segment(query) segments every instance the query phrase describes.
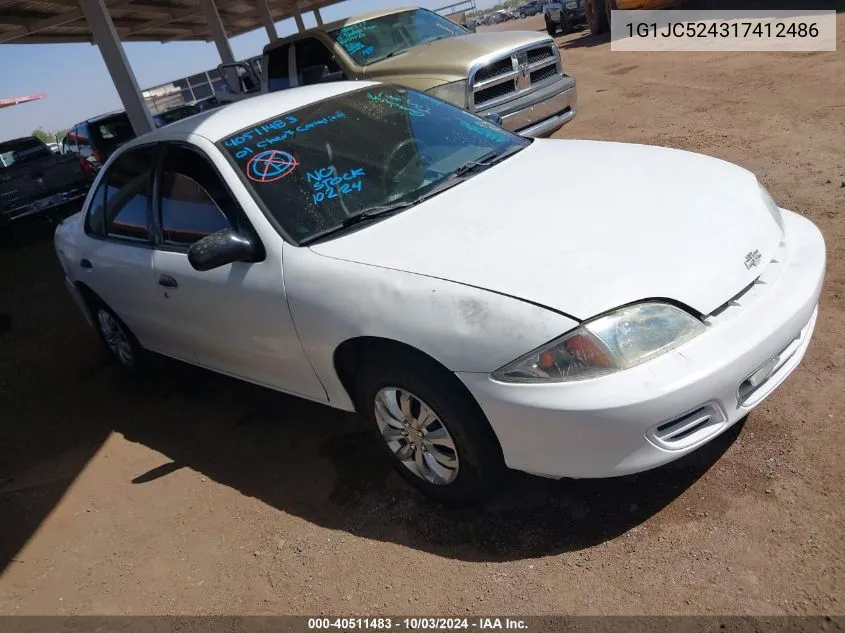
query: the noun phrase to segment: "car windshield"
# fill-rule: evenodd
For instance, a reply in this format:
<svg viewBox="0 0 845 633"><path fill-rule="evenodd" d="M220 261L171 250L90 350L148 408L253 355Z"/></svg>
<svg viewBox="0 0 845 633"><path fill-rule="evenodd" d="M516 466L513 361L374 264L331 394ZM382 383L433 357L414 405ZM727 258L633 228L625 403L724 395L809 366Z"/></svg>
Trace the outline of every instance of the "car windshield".
<svg viewBox="0 0 845 633"><path fill-rule="evenodd" d="M52 155L52 153L47 146L36 138L24 138L0 143L0 168L10 167L14 164L36 161Z"/></svg>
<svg viewBox="0 0 845 633"><path fill-rule="evenodd" d="M464 28L437 14L424 9L416 9L396 13L351 24L329 32L330 36L348 53L355 63L365 66L420 45L440 39L468 34Z"/></svg>
<svg viewBox="0 0 845 633"><path fill-rule="evenodd" d="M379 85L336 96L255 124L219 141L218 145L232 160L255 196L289 238L300 244L351 228L358 216L405 208L492 165L528 145L530 141L456 107L416 91Z"/></svg>

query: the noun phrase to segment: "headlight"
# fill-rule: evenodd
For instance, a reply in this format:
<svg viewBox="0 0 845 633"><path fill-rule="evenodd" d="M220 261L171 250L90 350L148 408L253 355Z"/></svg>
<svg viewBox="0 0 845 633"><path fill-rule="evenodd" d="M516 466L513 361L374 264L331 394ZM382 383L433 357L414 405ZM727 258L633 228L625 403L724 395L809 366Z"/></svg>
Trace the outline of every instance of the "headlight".
<svg viewBox="0 0 845 633"><path fill-rule="evenodd" d="M592 378L635 366L671 350L701 333L705 328L702 322L683 310L669 304L649 302L625 307L585 323L561 337L494 372L492 378L506 382L535 383L572 381Z"/></svg>
<svg viewBox="0 0 845 633"><path fill-rule="evenodd" d="M765 188L761 185L759 185L760 191L767 209L780 228L782 233L784 230L784 226L782 214L778 206Z"/></svg>
<svg viewBox="0 0 845 633"><path fill-rule="evenodd" d="M467 80L463 80L437 86L427 91L430 95L458 106L462 108L466 108L468 104L467 99Z"/></svg>

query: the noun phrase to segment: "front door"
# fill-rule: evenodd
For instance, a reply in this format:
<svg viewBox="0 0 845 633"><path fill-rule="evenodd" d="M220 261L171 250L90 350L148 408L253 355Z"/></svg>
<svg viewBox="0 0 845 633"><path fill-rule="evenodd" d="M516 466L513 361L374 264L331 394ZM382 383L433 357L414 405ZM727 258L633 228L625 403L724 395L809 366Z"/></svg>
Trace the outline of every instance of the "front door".
<svg viewBox="0 0 845 633"><path fill-rule="evenodd" d="M153 256L154 273L171 322L169 334L173 345L190 347L202 366L318 401L327 401L326 393L306 357L293 324L284 289L282 264L271 248L262 261L233 263L206 272L195 271L188 261L187 248L200 238L227 228L258 241L250 223L213 166L200 151L186 145L172 144L167 147L158 179L158 197L154 205L154 216L158 226L159 242Z"/></svg>

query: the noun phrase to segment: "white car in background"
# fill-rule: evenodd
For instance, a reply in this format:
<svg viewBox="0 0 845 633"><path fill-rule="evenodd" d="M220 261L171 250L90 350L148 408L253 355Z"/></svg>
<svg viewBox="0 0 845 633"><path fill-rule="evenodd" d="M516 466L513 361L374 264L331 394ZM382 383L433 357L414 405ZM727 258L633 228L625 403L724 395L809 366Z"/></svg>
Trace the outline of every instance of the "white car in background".
<svg viewBox="0 0 845 633"><path fill-rule="evenodd" d="M750 172L726 162L684 151L604 142L525 139L444 102L411 90L365 82L324 84L275 93L185 119L122 146L98 176L81 212L57 228L55 243L68 288L117 360L133 368L149 350L344 410L362 412L399 472L432 497L451 502L466 502L491 489L505 466L549 477L610 477L654 468L691 452L745 416L796 368L811 339L825 266L824 240L812 222L778 207ZM567 196L549 195L563 166L567 174Z"/></svg>

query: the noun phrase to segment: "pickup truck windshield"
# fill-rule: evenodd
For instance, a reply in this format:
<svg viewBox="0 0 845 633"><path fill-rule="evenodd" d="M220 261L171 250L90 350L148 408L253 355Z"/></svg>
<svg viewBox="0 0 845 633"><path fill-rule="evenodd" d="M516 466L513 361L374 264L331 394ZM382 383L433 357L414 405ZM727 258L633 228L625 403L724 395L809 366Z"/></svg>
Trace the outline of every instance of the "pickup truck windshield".
<svg viewBox="0 0 845 633"><path fill-rule="evenodd" d="M216 144L232 160L253 193L288 237L299 244L354 224L352 217L411 206L419 199L470 176L528 145L530 141L450 104L409 89L380 85L342 94L266 120L224 138Z"/></svg>
<svg viewBox="0 0 845 633"><path fill-rule="evenodd" d="M10 167L15 164L36 161L53 155L49 148L39 140L34 138L24 138L0 143L0 169Z"/></svg>
<svg viewBox="0 0 845 633"><path fill-rule="evenodd" d="M329 32L330 36L348 53L355 63L364 66L420 45L443 38L466 35L469 31L439 15L423 8L396 13L351 24Z"/></svg>

